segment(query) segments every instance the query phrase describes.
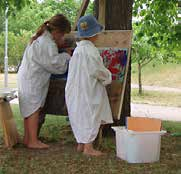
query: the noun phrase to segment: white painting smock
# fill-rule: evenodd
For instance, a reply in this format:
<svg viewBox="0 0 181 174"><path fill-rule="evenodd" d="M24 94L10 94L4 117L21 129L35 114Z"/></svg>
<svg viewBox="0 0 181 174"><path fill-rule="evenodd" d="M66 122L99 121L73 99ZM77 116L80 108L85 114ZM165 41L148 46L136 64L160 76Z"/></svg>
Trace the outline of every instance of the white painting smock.
<svg viewBox="0 0 181 174"><path fill-rule="evenodd" d="M18 86L19 100L20 110L23 117L28 117L37 110L44 105L46 97L48 91L50 75L53 74L64 74L67 69L67 65L70 58L69 54L65 53L59 54L57 46L52 38L52 35L47 31L45 31L42 36L38 37L33 43L28 45L24 53L23 59L18 73Z"/></svg>
<svg viewBox="0 0 181 174"><path fill-rule="evenodd" d="M111 110L106 90L105 86L112 82L110 70L106 69L101 58L98 50L91 41L85 40L81 40L83 41L78 42L75 50L69 64L69 69L67 82L65 91L66 97L66 102L68 110L69 118L75 137L78 143L90 143L95 140L99 130L100 124L112 123L112 117Z"/></svg>

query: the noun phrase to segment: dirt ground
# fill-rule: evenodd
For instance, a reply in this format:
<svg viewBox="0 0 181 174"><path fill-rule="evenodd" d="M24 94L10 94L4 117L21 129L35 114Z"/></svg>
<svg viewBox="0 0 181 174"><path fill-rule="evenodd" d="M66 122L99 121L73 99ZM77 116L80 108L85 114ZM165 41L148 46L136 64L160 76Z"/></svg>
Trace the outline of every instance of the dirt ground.
<svg viewBox="0 0 181 174"><path fill-rule="evenodd" d="M145 164L130 164L116 157L116 152L115 141L114 137L106 137L103 142L101 148L106 154L101 157L92 157L86 156L81 153L76 152L76 145L75 141L71 132L61 129L62 133L59 140L55 141L50 141L46 138L46 134L44 134L43 140L51 146L48 150L30 150L26 148L21 144L12 149L7 149L3 147L0 148L0 174L25 174L29 173L34 174L94 174L121 174L119 173L128 174L181 174L181 167L180 163L181 159L181 137L174 137L169 134L162 136L160 161L155 163Z"/></svg>
<svg viewBox="0 0 181 174"><path fill-rule="evenodd" d="M49 150L39 151L27 150L26 148L18 147L15 149L8 151L4 149L0 151L2 159L0 161L2 170L6 173L34 173L38 174L45 173L57 173L71 174L75 173L80 174L88 174L86 173L94 174L92 173L98 174L103 173L107 174L130 173L146 173L155 173L179 173L181 170L179 162L181 159L181 155L178 148L173 149L176 145L172 142L173 147L171 148L165 144L165 140L162 141L163 144L161 152L161 159L160 163L148 164L129 164L117 158L116 157L114 151L108 152L106 156L96 158L84 156L84 155L76 153L74 146L70 145L64 145L60 142L49 144L52 146ZM173 138L172 141L175 141Z"/></svg>

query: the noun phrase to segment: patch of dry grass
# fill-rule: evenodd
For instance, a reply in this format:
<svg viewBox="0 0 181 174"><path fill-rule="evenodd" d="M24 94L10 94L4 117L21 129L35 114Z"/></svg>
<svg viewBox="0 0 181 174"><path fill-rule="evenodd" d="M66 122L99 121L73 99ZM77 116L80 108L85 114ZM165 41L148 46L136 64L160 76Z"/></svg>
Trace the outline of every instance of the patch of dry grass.
<svg viewBox="0 0 181 174"><path fill-rule="evenodd" d="M177 88L181 88L181 64L172 63L162 64L160 63L162 62L150 62L149 64L145 66L142 70L142 84L145 85L161 86L168 87ZM131 77L132 83L138 84L138 75L137 66L136 64L132 64L132 73Z"/></svg>
<svg viewBox="0 0 181 174"><path fill-rule="evenodd" d="M172 106L181 107L181 93L170 92L166 92L150 91L143 91L143 94L139 95L138 93L138 89L132 89L131 92L131 102L136 103L148 104L155 105L168 106Z"/></svg>

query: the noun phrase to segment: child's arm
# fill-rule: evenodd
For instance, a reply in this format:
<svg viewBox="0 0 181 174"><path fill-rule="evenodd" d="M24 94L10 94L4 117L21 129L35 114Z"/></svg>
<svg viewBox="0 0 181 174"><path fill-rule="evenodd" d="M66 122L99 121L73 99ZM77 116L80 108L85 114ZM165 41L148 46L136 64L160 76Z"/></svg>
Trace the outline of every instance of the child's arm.
<svg viewBox="0 0 181 174"><path fill-rule="evenodd" d="M105 86L111 83L112 81L112 77L111 73L104 65L101 57L99 55L97 56L91 56L88 63L89 65L89 69L90 75L102 82L103 85Z"/></svg>

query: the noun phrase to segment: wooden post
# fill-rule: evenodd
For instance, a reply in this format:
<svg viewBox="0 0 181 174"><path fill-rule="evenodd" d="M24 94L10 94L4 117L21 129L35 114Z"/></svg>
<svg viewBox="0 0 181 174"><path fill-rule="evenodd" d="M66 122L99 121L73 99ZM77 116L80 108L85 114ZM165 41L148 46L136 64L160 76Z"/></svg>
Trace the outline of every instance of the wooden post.
<svg viewBox="0 0 181 174"><path fill-rule="evenodd" d="M77 21L78 21L80 17L84 15L87 8L89 4L90 0L83 0L82 4L76 19L74 24L72 28L72 31L75 31L77 26Z"/></svg>
<svg viewBox="0 0 181 174"><path fill-rule="evenodd" d="M6 147L11 147L18 143L18 140L19 138L15 122L13 116L13 115L9 102L7 102L2 99L0 99L0 120L3 130L4 138L4 142Z"/></svg>
<svg viewBox="0 0 181 174"><path fill-rule="evenodd" d="M105 0L99 0L99 15L98 20L104 27L105 25L105 14L106 8L106 4Z"/></svg>

